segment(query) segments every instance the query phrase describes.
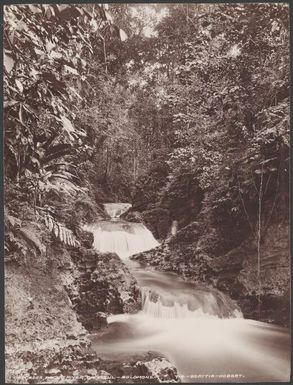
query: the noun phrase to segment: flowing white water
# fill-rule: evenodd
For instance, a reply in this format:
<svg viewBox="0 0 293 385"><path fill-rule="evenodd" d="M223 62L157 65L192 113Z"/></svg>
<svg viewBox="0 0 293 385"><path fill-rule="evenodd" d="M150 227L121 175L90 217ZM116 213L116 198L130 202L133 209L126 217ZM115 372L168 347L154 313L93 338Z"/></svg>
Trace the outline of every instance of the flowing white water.
<svg viewBox="0 0 293 385"><path fill-rule="evenodd" d="M110 217L110 218L114 220L114 219L118 218L129 209L132 205L128 203L105 203L104 206L105 211Z"/></svg>
<svg viewBox="0 0 293 385"><path fill-rule="evenodd" d="M155 318L171 319L178 318L182 319L185 318L207 318L205 319L214 318L219 318L222 313L221 305L217 301L217 297L208 292L208 293L203 294L202 301L198 300L195 295L185 294L187 293L181 293L175 297L172 295L166 294L162 295L152 291L147 288L142 288L142 295L143 313ZM230 308L228 304L226 304L227 308L224 308L227 318L242 317L241 312L235 307Z"/></svg>
<svg viewBox="0 0 293 385"><path fill-rule="evenodd" d="M117 254L121 259L125 259L132 255L157 247L159 244L155 239L150 231L141 223L129 223L121 221L102 221L95 225L88 225L84 226L84 229L93 233L94 237L94 243L93 245L95 249L101 252L112 252Z"/></svg>
<svg viewBox="0 0 293 385"><path fill-rule="evenodd" d="M183 281L174 274L160 272L143 268L136 262L129 260L129 255L156 247L158 243L143 225L118 221L109 222L100 222L90 228L94 235L94 245L97 250L104 252L116 252L124 261L135 276L142 291L142 310L136 314L121 314L108 317L109 326L105 331L94 338L93 345L98 354L105 358L123 360L138 353L150 351L156 351L162 353L176 366L183 382L264 382L271 381L275 382L290 381L290 335L287 329L260 322L243 319L241 312L235 303L225 295L213 289L201 287Z"/></svg>

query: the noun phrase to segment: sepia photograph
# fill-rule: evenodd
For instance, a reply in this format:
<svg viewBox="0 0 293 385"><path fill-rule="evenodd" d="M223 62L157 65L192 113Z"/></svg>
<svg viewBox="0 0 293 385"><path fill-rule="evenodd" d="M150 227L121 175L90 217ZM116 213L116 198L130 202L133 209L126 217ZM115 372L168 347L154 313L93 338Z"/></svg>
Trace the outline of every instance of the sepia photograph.
<svg viewBox="0 0 293 385"><path fill-rule="evenodd" d="M290 48L289 2L240 2L207 3L63 3L6 4L3 8L3 88L4 274L5 384L113 384L198 383L242 383L291 382L291 303L289 185L290 158Z"/></svg>

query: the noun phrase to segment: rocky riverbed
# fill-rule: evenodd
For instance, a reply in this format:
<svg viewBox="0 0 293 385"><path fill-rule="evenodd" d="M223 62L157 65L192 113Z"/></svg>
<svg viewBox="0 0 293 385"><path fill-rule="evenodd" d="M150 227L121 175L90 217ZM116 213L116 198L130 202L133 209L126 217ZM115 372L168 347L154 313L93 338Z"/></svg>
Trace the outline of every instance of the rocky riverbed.
<svg viewBox="0 0 293 385"><path fill-rule="evenodd" d="M227 294L233 299L237 301L245 317L282 325L289 326L290 302L290 287L289 226L285 223L271 226L262 244L261 267L261 293L258 297L257 266L257 249L255 241L249 238L236 248L225 254L217 256L210 252L209 234L205 234L201 224L197 222L193 222L180 230L174 237L165 240L158 248L135 255L132 259L152 266L158 270L174 272L188 281L205 284L218 289Z"/></svg>

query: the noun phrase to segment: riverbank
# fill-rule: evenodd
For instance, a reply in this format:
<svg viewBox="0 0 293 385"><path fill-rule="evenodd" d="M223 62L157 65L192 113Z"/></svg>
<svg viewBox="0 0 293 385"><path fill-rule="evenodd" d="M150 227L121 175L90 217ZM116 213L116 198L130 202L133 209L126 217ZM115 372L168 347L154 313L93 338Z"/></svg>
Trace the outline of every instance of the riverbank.
<svg viewBox="0 0 293 385"><path fill-rule="evenodd" d="M173 272L187 281L205 285L219 290L228 295L237 302L243 313L244 317L289 327L290 323L290 281L289 228L287 223L273 225L269 229L267 235L262 244L261 269L261 306L259 306L257 271L257 246L254 240L250 238L228 253L218 256L213 255L209 250L211 246L209 239L211 234L203 232L201 223L194 222L179 230L176 235L166 240L158 248L132 256L131 259L150 266L159 271Z"/></svg>
<svg viewBox="0 0 293 385"><path fill-rule="evenodd" d="M160 354L151 353L129 358L124 362L112 360L103 360L92 350L90 335L107 327L107 315L137 311L140 307L139 291L134 277L132 277L127 268L115 254L100 254L87 247L91 242L87 233L80 233L80 242L84 245L77 247L67 247L57 240L52 242L47 239L47 248L37 255L36 247L32 247L26 253L23 259L17 261L7 258L5 265L5 286L6 378L6 383L98 383L133 382L143 381L143 376L147 376L152 383L178 380L175 368ZM35 241L48 235L41 225L37 230Z"/></svg>

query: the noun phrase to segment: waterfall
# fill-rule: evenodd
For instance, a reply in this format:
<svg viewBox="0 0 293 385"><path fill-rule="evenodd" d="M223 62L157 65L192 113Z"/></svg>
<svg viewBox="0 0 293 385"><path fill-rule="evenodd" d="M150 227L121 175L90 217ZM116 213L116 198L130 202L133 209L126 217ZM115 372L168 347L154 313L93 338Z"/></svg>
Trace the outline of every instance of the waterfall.
<svg viewBox="0 0 293 385"><path fill-rule="evenodd" d="M118 218L129 209L129 208L133 206L129 203L105 203L104 206L105 212L109 215L112 220L116 220Z"/></svg>
<svg viewBox="0 0 293 385"><path fill-rule="evenodd" d="M159 245L149 230L142 223L131 223L120 220L119 216L129 208L129 204L105 204L105 210L110 217L111 221L101 221L94 225L83 227L94 234L94 248L101 252L114 252L120 256L136 278L142 294L142 310L135 314L119 314L111 315L107 318L109 326L102 336L98 336L93 346L98 355L106 359L120 358L130 354L153 351L161 352L176 366L183 382L191 383L198 382L229 382L231 378L217 376L236 374L240 376L235 382L288 382L290 375L290 336L287 330L259 322L244 319L238 306L232 299L215 289L201 286L183 280L174 273L157 271L149 267L141 266L137 261L131 261L128 256L151 249ZM177 224L173 222L171 234L176 235ZM211 376L207 378L199 377L204 375Z"/></svg>
<svg viewBox="0 0 293 385"><path fill-rule="evenodd" d="M117 254L121 259L125 259L132 255L157 247L159 244L155 239L152 234L143 224L137 223L111 222L101 222L94 226L85 226L84 229L92 232L94 236L94 243L93 245L96 250L102 252L112 252Z"/></svg>
<svg viewBox="0 0 293 385"><path fill-rule="evenodd" d="M171 319L178 318L242 318L242 313L235 303L230 300L220 292L209 292L195 291L194 289L186 290L175 294L165 293L163 294L146 287L142 288L142 295L143 313L156 318L167 318Z"/></svg>
<svg viewBox="0 0 293 385"><path fill-rule="evenodd" d="M133 223L120 220L119 217L131 207L131 204L125 203L109 203L104 204L105 212L111 217L111 221L101 221L96 224L83 226L84 230L92 232L94 236L94 241L93 245L96 250L100 252L110 252L115 253L122 259L126 259L130 256L138 253L152 249L158 246L159 244L149 230L141 223Z"/></svg>
<svg viewBox="0 0 293 385"><path fill-rule="evenodd" d="M134 270L132 273L136 277L141 288L142 296L142 312L152 317L159 318L225 318L242 317L242 313L233 301L229 300L224 294L210 290L200 290L189 283L181 281L175 276L168 276L168 273L163 273L147 271L143 268L143 272ZM93 245L96 250L103 253L110 252L115 253L128 264L132 271L129 256L152 249L158 246L159 244L148 229L141 223L133 223L120 220L119 217L132 206L126 203L110 203L104 205L106 213L111 217L111 221L101 221L94 225L90 225L84 226L84 229L93 233L94 237L94 241ZM177 224L174 220L173 227L176 231Z"/></svg>

